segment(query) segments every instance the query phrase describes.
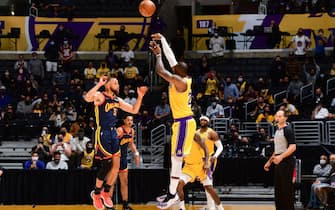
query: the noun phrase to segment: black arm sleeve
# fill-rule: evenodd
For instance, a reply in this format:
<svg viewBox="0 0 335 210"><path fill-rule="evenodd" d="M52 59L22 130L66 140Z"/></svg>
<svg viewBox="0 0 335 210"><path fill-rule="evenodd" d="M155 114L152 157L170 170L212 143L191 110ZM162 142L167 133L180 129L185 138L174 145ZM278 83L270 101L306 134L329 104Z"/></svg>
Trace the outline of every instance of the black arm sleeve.
<svg viewBox="0 0 335 210"><path fill-rule="evenodd" d="M287 140L289 146L290 143L291 144L296 144L295 140L295 136L294 135L293 130L290 124L284 127L284 135Z"/></svg>

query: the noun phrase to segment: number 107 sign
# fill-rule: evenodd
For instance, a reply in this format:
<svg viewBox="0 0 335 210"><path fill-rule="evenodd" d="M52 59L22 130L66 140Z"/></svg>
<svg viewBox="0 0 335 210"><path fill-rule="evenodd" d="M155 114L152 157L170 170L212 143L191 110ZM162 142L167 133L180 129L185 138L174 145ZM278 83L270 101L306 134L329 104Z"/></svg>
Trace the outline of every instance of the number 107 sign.
<svg viewBox="0 0 335 210"><path fill-rule="evenodd" d="M213 21L211 20L197 20L197 28L208 28L212 27Z"/></svg>

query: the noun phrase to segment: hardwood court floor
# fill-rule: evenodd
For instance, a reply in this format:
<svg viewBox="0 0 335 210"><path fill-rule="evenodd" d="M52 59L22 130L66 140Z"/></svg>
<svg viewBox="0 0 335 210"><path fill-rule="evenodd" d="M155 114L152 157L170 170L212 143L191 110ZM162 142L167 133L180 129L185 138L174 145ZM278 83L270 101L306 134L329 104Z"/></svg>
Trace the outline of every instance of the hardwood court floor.
<svg viewBox="0 0 335 210"><path fill-rule="evenodd" d="M36 205L35 207L27 205L9 205L7 206L0 206L0 210L93 210L95 209L91 206L87 205L50 205L46 206L46 205L42 206ZM227 210L275 210L275 207L271 205L224 205L224 209ZM134 210L158 210L157 206L151 205L130 205L132 206ZM205 206L199 205L187 205L186 208L188 210L197 210L202 208ZM122 206L118 205L117 204L116 209L117 210L122 210Z"/></svg>

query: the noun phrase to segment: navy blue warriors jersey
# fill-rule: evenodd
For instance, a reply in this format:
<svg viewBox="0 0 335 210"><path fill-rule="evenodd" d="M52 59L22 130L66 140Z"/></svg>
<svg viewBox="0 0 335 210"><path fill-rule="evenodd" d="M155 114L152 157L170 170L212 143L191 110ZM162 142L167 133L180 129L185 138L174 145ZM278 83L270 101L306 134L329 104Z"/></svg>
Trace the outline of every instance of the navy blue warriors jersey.
<svg viewBox="0 0 335 210"><path fill-rule="evenodd" d="M120 105L119 106L119 101L117 97L112 98L103 93L105 97L104 102L100 105L95 107L95 112L97 128L95 134L95 145L96 157L94 158L101 159L107 159L111 158L115 155L119 155L120 150L119 143L115 126L117 122L117 116Z"/></svg>
<svg viewBox="0 0 335 210"><path fill-rule="evenodd" d="M96 121L97 127L101 127L102 130L113 128L115 128L117 121L117 116L120 105L119 106L119 101L117 97L113 98L111 98L105 94L103 93L104 97L105 95L105 99L104 102L100 105L95 107L95 111Z"/></svg>
<svg viewBox="0 0 335 210"><path fill-rule="evenodd" d="M127 160L128 146L129 142L132 142L134 137L134 130L132 129L127 133L125 129L122 127L123 132L122 136L119 137L121 153L120 166L120 172L126 170L127 170L127 164L128 164Z"/></svg>

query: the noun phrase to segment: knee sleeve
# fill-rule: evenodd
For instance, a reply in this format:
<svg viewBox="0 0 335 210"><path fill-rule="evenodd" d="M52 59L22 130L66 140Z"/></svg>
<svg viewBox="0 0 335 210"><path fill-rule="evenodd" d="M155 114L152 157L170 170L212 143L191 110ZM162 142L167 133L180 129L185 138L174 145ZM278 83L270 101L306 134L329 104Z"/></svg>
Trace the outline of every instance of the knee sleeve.
<svg viewBox="0 0 335 210"><path fill-rule="evenodd" d="M173 177L180 177L182 169L182 167L183 159L179 157L173 156L171 158L171 172L170 176Z"/></svg>
<svg viewBox="0 0 335 210"><path fill-rule="evenodd" d="M112 159L108 159L106 160L102 160L101 165L101 167L98 172L97 177L100 180L104 181L106 176L110 170L112 166Z"/></svg>

